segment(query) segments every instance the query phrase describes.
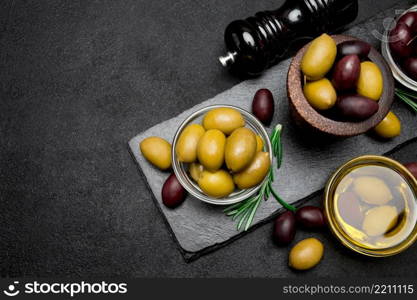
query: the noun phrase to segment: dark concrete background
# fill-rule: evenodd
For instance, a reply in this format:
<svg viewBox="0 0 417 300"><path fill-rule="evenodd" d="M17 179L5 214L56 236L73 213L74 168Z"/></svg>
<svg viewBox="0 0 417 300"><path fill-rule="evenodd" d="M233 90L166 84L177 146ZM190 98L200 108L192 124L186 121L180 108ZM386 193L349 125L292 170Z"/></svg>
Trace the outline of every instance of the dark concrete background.
<svg viewBox="0 0 417 300"><path fill-rule="evenodd" d="M297 240L313 235L324 241L326 250L323 263L307 273L292 272L286 265L288 249L275 247L270 238L272 224L267 224L229 245L190 264L185 263L127 149L126 142L140 131L178 114L187 108L231 87L240 81L221 69L215 58L223 51L223 30L230 20L251 15L258 10L276 8L282 1L263 0L255 1L248 0L108 1L0 1L0 163L1 218L0 237L1 276L66 276L123 275L135 277L250 277L339 276L416 276L417 245L399 256L378 260L360 257L347 251L334 240L329 233L298 232ZM399 1L360 1L359 23ZM402 161L416 160L417 143L413 142L393 156Z"/></svg>

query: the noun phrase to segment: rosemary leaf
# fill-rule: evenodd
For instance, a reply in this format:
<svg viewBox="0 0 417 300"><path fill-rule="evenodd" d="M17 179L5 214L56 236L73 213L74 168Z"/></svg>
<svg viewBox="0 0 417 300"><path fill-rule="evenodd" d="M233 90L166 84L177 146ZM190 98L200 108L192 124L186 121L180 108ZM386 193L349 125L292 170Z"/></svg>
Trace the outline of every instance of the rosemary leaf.
<svg viewBox="0 0 417 300"><path fill-rule="evenodd" d="M261 199L260 197L256 203L255 201L254 207L253 207L245 226L244 230L247 231L250 226L251 225L255 214L258 208L261 201Z"/></svg>
<svg viewBox="0 0 417 300"><path fill-rule="evenodd" d="M398 98L408 105L409 105L412 110L417 113L417 103L412 99L417 100L417 94L416 94L402 90L402 89L397 88L396 90L395 88L395 93Z"/></svg>

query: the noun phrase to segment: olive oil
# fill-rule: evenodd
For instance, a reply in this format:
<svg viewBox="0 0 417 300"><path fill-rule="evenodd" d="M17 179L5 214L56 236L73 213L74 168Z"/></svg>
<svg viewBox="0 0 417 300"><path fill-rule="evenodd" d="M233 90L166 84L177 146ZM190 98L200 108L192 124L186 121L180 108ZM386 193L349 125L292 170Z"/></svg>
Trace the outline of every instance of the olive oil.
<svg viewBox="0 0 417 300"><path fill-rule="evenodd" d="M415 228L417 217L417 206L414 192L403 175L393 169L377 163L369 163L365 164L354 165L350 168L345 169L336 182L333 197L332 214L339 232L351 243L361 249L379 250L388 249L399 245L407 240Z"/></svg>

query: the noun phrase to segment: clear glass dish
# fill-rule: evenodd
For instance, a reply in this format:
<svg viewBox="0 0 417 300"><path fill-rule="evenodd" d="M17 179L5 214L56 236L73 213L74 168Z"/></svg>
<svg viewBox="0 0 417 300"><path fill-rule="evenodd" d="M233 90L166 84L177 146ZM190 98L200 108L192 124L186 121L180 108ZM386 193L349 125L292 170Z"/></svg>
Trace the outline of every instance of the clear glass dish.
<svg viewBox="0 0 417 300"><path fill-rule="evenodd" d="M394 78L400 83L406 87L412 90L417 91L417 82L409 77L403 72L401 68L395 61L391 53L388 41L389 39L389 32L395 25L397 21L401 16L410 11L417 11L417 5L415 5L410 8L404 12L394 20L392 22L387 28L384 34L381 45L382 54L388 63L391 69Z"/></svg>
<svg viewBox="0 0 417 300"><path fill-rule="evenodd" d="M417 238L417 225L416 221L417 209L417 181L413 176L403 165L396 161L386 157L373 155L366 155L354 159L341 166L331 177L326 186L324 196L324 208L327 221L332 232L337 239L346 247L356 252L367 256L378 257L385 257L394 255L403 251L413 244ZM365 219L363 219L359 229L352 223L346 222L346 218L342 217L340 198L340 190L348 191L349 176L355 172L357 176L376 176L369 173L369 167L375 168L379 176L385 177L390 180L396 180L400 179L402 190L407 190L408 192L404 198L410 205L404 205L404 211L408 212L403 214L403 222L398 221L395 226L379 236L375 236L364 234ZM345 213L349 211L351 217L358 217L358 212L352 209L354 203L350 202ZM361 202L364 207L368 206L366 211L361 213L368 214L370 208L379 206ZM394 205L393 200L386 204L382 204L382 206Z"/></svg>
<svg viewBox="0 0 417 300"><path fill-rule="evenodd" d="M192 196L204 202L216 205L230 205L242 201L255 194L259 189L262 184L268 178L265 178L263 182L252 188L243 190L236 190L226 198L216 198L208 196L201 190L196 182L192 179L188 173L188 164L185 164L178 161L175 151L176 146L179 136L187 125L195 123L201 123L203 116L209 111L216 108L226 107L235 109L241 113L246 123L246 127L252 130L264 140L264 151L269 152L270 159L272 164L272 146L267 132L261 122L249 112L236 106L226 105L213 105L198 110L185 119L179 127L174 137L172 145L172 163L173 169L180 183Z"/></svg>

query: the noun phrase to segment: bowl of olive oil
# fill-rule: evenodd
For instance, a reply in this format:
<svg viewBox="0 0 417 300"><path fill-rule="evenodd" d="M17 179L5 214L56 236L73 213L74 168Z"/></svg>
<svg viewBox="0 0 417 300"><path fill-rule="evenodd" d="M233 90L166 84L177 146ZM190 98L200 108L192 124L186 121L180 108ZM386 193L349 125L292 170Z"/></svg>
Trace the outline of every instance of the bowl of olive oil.
<svg viewBox="0 0 417 300"><path fill-rule="evenodd" d="M324 201L325 213L332 232L340 242L350 249L362 254L375 257L384 257L397 254L408 248L417 238L417 181L405 167L396 161L382 156L367 155L356 158L348 162L339 168L328 181L325 190Z"/></svg>

